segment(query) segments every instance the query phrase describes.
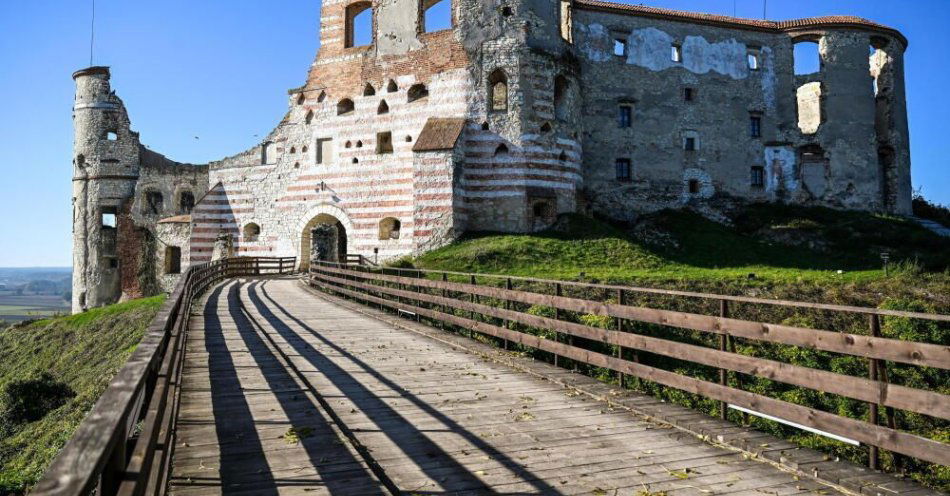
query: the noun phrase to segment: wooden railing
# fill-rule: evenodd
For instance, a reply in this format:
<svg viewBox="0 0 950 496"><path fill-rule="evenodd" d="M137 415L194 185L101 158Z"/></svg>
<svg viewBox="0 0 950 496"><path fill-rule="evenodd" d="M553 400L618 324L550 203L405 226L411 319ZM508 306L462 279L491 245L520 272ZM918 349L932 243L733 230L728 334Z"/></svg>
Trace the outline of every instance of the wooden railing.
<svg viewBox="0 0 950 496"><path fill-rule="evenodd" d="M164 494L173 442L174 423L177 413L180 374L183 357L184 341L192 302L209 288L227 278L254 275L283 274L293 272L296 260L292 257L236 257L194 266L186 271L148 328L142 340L31 492L35 495L120 495Z"/></svg>
<svg viewBox="0 0 950 496"><path fill-rule="evenodd" d="M921 319L945 326L950 317L945 315L620 286L556 281L481 274L370 267L319 262L311 266L309 277L312 286L406 315L406 312L460 330L465 329L513 343L552 354L555 365L559 359L615 371L623 384L625 374L718 401L722 419L730 405L867 444L871 468L878 468L879 448L937 464L950 465L950 445L897 429L893 410L907 410L940 419L950 419L950 395L888 382L888 362L950 370L950 346L880 337L882 317ZM867 358L869 376L865 378L736 353L735 340L747 343L783 345ZM765 379L867 402L868 421L827 412L742 389L742 376ZM867 322L867 334L839 332L729 317L742 304L743 308L760 305L785 307L789 312L823 312ZM699 378L643 363L637 357L645 354L688 362L718 370L718 381ZM658 296L670 303L694 298L710 302L704 307L715 315L664 309L643 302ZM711 346L681 338L683 331L715 336ZM605 319L610 325L593 326L579 315ZM879 422L879 411L886 411L886 422ZM654 332L639 332L650 326Z"/></svg>
<svg viewBox="0 0 950 496"><path fill-rule="evenodd" d="M367 266L377 266L378 264L372 260L365 256L361 254L346 254L345 259L346 264L351 264Z"/></svg>

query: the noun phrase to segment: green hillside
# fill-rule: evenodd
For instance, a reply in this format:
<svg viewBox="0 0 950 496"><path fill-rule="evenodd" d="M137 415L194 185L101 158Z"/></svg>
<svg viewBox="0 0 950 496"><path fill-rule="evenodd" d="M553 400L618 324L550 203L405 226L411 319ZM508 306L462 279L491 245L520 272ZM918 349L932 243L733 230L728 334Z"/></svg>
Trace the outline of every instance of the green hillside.
<svg viewBox="0 0 950 496"><path fill-rule="evenodd" d="M81 314L44 320L0 330L0 451L0 494L17 493L36 481L81 421L117 371L138 344L147 326L163 303L164 297L158 296L95 309Z"/></svg>
<svg viewBox="0 0 950 496"><path fill-rule="evenodd" d="M565 215L550 229L531 235L515 235L492 233L473 233L446 247L430 252L410 262L416 267L471 272L501 272L516 275L558 279L633 282L640 284L721 283L756 286L794 282L853 282L879 279L884 276L881 252L889 252L890 268L897 271L944 272L950 264L950 242L906 219L821 208L807 208L763 204L751 206L731 216L731 225L714 222L687 210L666 210L642 218L634 225L616 225L577 215Z"/></svg>

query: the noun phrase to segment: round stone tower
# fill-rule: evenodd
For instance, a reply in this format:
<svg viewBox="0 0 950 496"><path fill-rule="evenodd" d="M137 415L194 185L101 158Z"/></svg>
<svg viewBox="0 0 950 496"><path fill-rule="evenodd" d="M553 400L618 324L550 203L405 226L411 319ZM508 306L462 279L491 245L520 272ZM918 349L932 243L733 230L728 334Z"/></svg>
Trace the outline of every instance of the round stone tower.
<svg viewBox="0 0 950 496"><path fill-rule="evenodd" d="M139 147L137 134L130 132L129 120L122 102L110 89L110 73L108 67L90 67L73 73L76 89L73 111L74 134L73 167L73 283L72 308L74 313L90 308L116 302L120 298L119 235L119 221L124 203L132 196L138 179Z"/></svg>

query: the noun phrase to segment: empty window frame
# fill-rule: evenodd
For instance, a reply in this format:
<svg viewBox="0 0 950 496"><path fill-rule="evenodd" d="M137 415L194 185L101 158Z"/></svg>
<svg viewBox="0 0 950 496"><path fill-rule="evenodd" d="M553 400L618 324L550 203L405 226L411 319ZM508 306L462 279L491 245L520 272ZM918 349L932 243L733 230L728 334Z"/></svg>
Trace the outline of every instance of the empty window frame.
<svg viewBox="0 0 950 496"><path fill-rule="evenodd" d="M629 103L618 105L618 127L623 128L629 128L632 126L633 112L633 105Z"/></svg>
<svg viewBox="0 0 950 496"><path fill-rule="evenodd" d="M689 152L693 152L699 150L700 146L698 132L690 130L683 133L683 150Z"/></svg>
<svg viewBox="0 0 950 496"><path fill-rule="evenodd" d="M632 166L631 164L631 160L627 158L619 158L615 160L615 170L616 180L625 182L632 180L631 170Z"/></svg>
<svg viewBox="0 0 950 496"><path fill-rule="evenodd" d="M569 83L567 78L562 75L556 75L554 82L554 105L555 117L559 120L566 120L569 113L568 103Z"/></svg>
<svg viewBox="0 0 950 496"><path fill-rule="evenodd" d="M358 1L347 6L345 10L345 47L367 46L373 44L373 10L371 1Z"/></svg>
<svg viewBox="0 0 950 496"><path fill-rule="evenodd" d="M102 207L101 212L101 227L115 229L117 226L117 207Z"/></svg>
<svg viewBox="0 0 950 496"><path fill-rule="evenodd" d="M571 0L561 0L559 12L560 16L560 34L562 39L568 43L573 43L573 38L572 32L573 30L572 13Z"/></svg>
<svg viewBox="0 0 950 496"><path fill-rule="evenodd" d="M351 99L345 98L338 102L337 107L337 115L346 115L354 111L355 107L354 103Z"/></svg>
<svg viewBox="0 0 950 496"><path fill-rule="evenodd" d="M695 101L696 95L696 89L691 87L686 87L683 91L683 97L685 102L691 102Z"/></svg>
<svg viewBox="0 0 950 496"><path fill-rule="evenodd" d="M189 191L182 191L179 195L179 212L182 214L190 214L195 205L195 198L193 193Z"/></svg>
<svg viewBox="0 0 950 496"><path fill-rule="evenodd" d="M677 63L682 63L683 61L682 45L677 43L671 44L671 58L672 62Z"/></svg>
<svg viewBox="0 0 950 496"><path fill-rule="evenodd" d="M795 43L793 48L794 66L794 73L797 75L804 75L816 73L821 71L822 62L819 43L815 40L803 40Z"/></svg>
<svg viewBox="0 0 950 496"><path fill-rule="evenodd" d="M393 148L392 133L390 131L377 133L376 152L378 154L388 154L393 153Z"/></svg>
<svg viewBox="0 0 950 496"><path fill-rule="evenodd" d="M374 96L376 92L374 87L373 87L371 83L366 83L365 88L364 86L363 96Z"/></svg>
<svg viewBox="0 0 950 496"><path fill-rule="evenodd" d="M748 68L753 71L760 69L760 50L757 48L749 48L747 52L747 60Z"/></svg>
<svg viewBox="0 0 950 496"><path fill-rule="evenodd" d="M378 238L381 240L397 239L400 237L401 221L395 218L389 217L382 219L379 223Z"/></svg>
<svg viewBox="0 0 950 496"><path fill-rule="evenodd" d="M389 107L384 98L383 100L381 100L377 108L377 114L380 115L388 114L389 112Z"/></svg>
<svg viewBox="0 0 950 496"><path fill-rule="evenodd" d="M613 53L614 55L620 57L625 57L627 54L627 38L622 37L614 38Z"/></svg>
<svg viewBox="0 0 950 496"><path fill-rule="evenodd" d="M452 7L451 0L423 0L422 4L423 10L423 19L422 21L423 31L427 33L444 30L452 28Z"/></svg>
<svg viewBox="0 0 950 496"><path fill-rule="evenodd" d="M423 83L418 83L411 86L407 92L407 102L413 102L422 99L426 98L429 94L427 87Z"/></svg>
<svg viewBox="0 0 950 496"><path fill-rule="evenodd" d="M272 142L267 142L262 145L261 150L261 163L265 165L277 164L277 145Z"/></svg>
<svg viewBox="0 0 950 496"><path fill-rule="evenodd" d="M261 229L259 225L255 223L249 223L243 227L243 237L244 241L250 242L254 242L258 241L261 231Z"/></svg>
<svg viewBox="0 0 950 496"><path fill-rule="evenodd" d="M309 110L306 115L305 118L305 123L309 125L312 121L314 117L314 112L311 110Z"/></svg>
<svg viewBox="0 0 950 496"><path fill-rule="evenodd" d="M151 215L160 214L163 209L163 196L161 192L155 191L149 191L145 193L143 200L142 211L144 214Z"/></svg>
<svg viewBox="0 0 950 496"><path fill-rule="evenodd" d="M507 78L503 70L497 69L490 74L488 79L489 97L489 101L490 111L495 112L503 112L508 110L508 93Z"/></svg>
<svg viewBox="0 0 950 496"><path fill-rule="evenodd" d="M167 274L181 274L181 247L168 246L165 248L164 273Z"/></svg>
<svg viewBox="0 0 950 496"><path fill-rule="evenodd" d="M755 113L751 113L749 119L749 129L750 137L755 138L760 138L762 135L762 118L761 114Z"/></svg>
<svg viewBox="0 0 950 496"><path fill-rule="evenodd" d="M752 166L750 169L750 183L751 187L756 188L763 188L765 184L764 171L764 166Z"/></svg>
<svg viewBox="0 0 950 496"><path fill-rule="evenodd" d="M116 141L118 138L117 133L114 131L110 130L105 133L105 139L106 139L110 141Z"/></svg>
<svg viewBox="0 0 950 496"><path fill-rule="evenodd" d="M701 187L699 180L695 179L689 179L687 185L687 189L689 194L699 194Z"/></svg>
<svg viewBox="0 0 950 496"><path fill-rule="evenodd" d="M332 138L321 138L316 140L316 164L322 164L329 163L332 159L333 148L332 147Z"/></svg>

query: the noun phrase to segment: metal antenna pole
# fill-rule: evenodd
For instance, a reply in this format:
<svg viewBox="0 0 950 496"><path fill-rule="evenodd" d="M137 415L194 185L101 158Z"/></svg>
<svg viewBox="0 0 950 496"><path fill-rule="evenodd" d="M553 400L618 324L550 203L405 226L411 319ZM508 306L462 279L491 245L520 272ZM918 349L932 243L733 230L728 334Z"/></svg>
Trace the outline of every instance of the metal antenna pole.
<svg viewBox="0 0 950 496"><path fill-rule="evenodd" d="M94 41L95 19L95 0L92 0L92 8L91 25L90 48L89 57L90 55L90 60L89 67L93 66L93 57Z"/></svg>
<svg viewBox="0 0 950 496"><path fill-rule="evenodd" d="M763 20L767 20L767 0L763 0Z"/></svg>

